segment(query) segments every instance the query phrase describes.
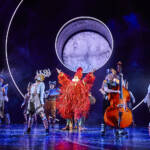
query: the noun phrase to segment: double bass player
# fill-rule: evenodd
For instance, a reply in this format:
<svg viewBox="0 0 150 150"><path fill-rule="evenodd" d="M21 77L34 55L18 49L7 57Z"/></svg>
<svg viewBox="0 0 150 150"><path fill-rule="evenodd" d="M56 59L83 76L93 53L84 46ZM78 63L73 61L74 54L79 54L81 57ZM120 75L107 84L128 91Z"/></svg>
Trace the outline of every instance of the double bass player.
<svg viewBox="0 0 150 150"><path fill-rule="evenodd" d="M102 89L101 87L100 91L105 97L110 104L110 106L102 105L105 106L103 109L104 118L102 123L105 125L101 125L101 134L104 135L105 135L105 131L106 125L108 125L115 128L116 130L116 136L120 136L128 134L127 133L124 129L130 125L132 124L132 113L130 109L128 108L127 104L130 100L130 95L129 91L125 88L125 83L123 79L122 68L121 64L123 63L119 62L117 64L117 73L114 69L110 69L108 74L103 82ZM105 103L105 101L102 102Z"/></svg>

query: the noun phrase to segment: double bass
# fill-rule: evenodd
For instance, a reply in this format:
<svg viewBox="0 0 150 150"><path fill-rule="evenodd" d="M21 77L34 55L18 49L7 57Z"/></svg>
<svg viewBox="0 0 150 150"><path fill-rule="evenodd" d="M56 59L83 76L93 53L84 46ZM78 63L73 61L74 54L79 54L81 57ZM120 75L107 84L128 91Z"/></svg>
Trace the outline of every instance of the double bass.
<svg viewBox="0 0 150 150"><path fill-rule="evenodd" d="M117 66L117 70L119 73L119 84L112 90L118 90L121 92L117 93L109 93L108 96L108 100L110 101L110 105L106 110L104 116L104 120L107 125L118 128L125 128L131 125L133 121L132 113L130 109L127 106L127 104L130 100L130 96L129 92L123 85L123 75L121 71L122 71L122 63L120 62L118 62Z"/></svg>

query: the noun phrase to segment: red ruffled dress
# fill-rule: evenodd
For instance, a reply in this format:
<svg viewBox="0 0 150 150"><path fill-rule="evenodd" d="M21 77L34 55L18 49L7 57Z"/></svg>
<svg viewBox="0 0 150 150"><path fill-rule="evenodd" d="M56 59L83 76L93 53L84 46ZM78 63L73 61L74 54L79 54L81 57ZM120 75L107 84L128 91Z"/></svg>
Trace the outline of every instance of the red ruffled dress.
<svg viewBox="0 0 150 150"><path fill-rule="evenodd" d="M90 106L89 93L95 79L95 75L94 77L93 73L89 73L82 79L84 80L80 80L77 82L75 82L69 79L67 75L62 72L58 75L58 80L61 85L60 91L60 95L57 100L56 105L58 112L61 116L62 118L67 119L78 119L82 117L86 117L88 113ZM79 79L82 78L82 76L79 76ZM78 75L78 73L75 74Z"/></svg>

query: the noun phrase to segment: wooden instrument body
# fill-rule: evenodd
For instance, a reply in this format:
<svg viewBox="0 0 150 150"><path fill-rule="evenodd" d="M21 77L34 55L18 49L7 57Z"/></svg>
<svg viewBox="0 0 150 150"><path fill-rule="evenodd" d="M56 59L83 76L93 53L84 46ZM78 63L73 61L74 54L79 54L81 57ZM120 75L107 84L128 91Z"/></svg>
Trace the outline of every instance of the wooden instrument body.
<svg viewBox="0 0 150 150"><path fill-rule="evenodd" d="M118 93L109 93L108 96L108 100L110 101L110 105L106 110L104 116L104 120L107 125L114 127L118 127L119 113L121 112L122 114L119 128L125 128L131 125L133 120L132 118L132 114L131 110L127 107L127 102L131 101L130 100L130 95L127 89L123 87L122 88L122 99L120 99L120 94ZM113 90L118 90L120 89L119 86L115 89Z"/></svg>

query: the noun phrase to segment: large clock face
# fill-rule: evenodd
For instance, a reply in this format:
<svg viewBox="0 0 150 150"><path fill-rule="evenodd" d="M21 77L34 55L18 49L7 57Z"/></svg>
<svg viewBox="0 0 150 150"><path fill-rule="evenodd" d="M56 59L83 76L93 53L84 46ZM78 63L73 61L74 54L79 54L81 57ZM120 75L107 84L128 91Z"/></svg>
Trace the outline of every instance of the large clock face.
<svg viewBox="0 0 150 150"><path fill-rule="evenodd" d="M112 53L113 49L113 41L112 36L110 31L104 23L99 20L96 19L91 17L79 17L71 20L64 25L59 31L56 38L55 45L57 55L60 61L64 66L73 71L77 71L75 70L79 67L83 67L83 72L86 73L90 72L94 70L97 70L107 63Z"/></svg>
<svg viewBox="0 0 150 150"><path fill-rule="evenodd" d="M99 34L94 32L81 32L71 37L67 42L64 47L63 52L63 56L62 54L64 64L67 68L71 68L75 71L78 67L82 67L84 71L85 72L89 72L94 69L95 70L96 68L96 70L100 68L107 62L111 55L112 51L109 44L105 38Z"/></svg>

